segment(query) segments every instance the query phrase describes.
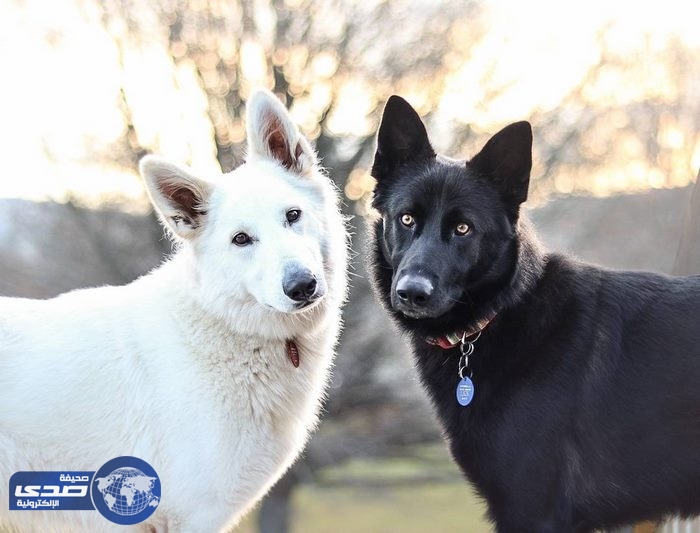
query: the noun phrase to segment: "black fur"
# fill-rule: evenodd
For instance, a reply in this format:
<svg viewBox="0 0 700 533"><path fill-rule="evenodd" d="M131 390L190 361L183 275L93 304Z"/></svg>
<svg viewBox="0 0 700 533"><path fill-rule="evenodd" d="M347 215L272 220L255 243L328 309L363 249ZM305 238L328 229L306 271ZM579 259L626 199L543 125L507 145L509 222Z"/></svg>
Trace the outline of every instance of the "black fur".
<svg viewBox="0 0 700 533"><path fill-rule="evenodd" d="M675 278L649 273L617 272L583 264L561 255L542 252L518 211L526 197L531 163L531 131L528 123L513 124L495 135L472 161L455 161L435 155L420 118L405 100L393 96L387 103L378 136L378 148L372 172L377 181L374 203L382 218L375 223L371 269L376 294L402 330L409 335L420 377L436 409L453 457L487 503L490 516L499 532L584 532L673 515L690 516L700 512L700 277ZM445 350L427 343L425 338L465 330L494 311L498 313L475 344L470 360L475 392L473 403L463 408L455 401L459 349ZM427 288L418 300L396 296L396 284L403 276ZM454 228L464 221L472 228L468 235L456 235ZM415 223L410 227L400 221L403 214L411 214Z"/></svg>

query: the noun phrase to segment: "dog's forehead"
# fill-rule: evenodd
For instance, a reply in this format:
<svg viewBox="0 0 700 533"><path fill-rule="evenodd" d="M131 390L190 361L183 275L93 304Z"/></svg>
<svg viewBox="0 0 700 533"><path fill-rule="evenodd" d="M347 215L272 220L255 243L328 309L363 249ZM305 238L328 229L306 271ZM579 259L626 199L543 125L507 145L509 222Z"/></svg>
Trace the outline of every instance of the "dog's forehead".
<svg viewBox="0 0 700 533"><path fill-rule="evenodd" d="M233 223L243 221L250 223L272 217L277 218L289 208L301 208L315 201L314 195L309 192L309 187L304 184L304 178L291 175L274 164L255 163L243 165L231 172L216 178L216 191L212 198L210 208L214 210L218 219Z"/></svg>
<svg viewBox="0 0 700 533"><path fill-rule="evenodd" d="M427 211L438 211L450 206L473 207L494 201L497 196L494 190L483 182L464 160L457 160L439 156L426 164L405 175L400 179L396 181L396 185L390 196L394 201L396 207L403 208L406 202L417 203Z"/></svg>

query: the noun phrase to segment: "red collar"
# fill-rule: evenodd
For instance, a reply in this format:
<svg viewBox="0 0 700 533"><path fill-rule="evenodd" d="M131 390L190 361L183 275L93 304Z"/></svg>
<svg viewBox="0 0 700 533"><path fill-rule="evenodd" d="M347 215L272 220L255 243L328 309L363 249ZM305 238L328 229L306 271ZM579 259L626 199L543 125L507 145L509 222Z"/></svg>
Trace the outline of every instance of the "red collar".
<svg viewBox="0 0 700 533"><path fill-rule="evenodd" d="M469 329L459 331L439 337L426 337L425 340L428 344L434 345L446 350L456 347L464 340L483 331L496 316L496 312L492 312L485 317L477 321L473 327Z"/></svg>

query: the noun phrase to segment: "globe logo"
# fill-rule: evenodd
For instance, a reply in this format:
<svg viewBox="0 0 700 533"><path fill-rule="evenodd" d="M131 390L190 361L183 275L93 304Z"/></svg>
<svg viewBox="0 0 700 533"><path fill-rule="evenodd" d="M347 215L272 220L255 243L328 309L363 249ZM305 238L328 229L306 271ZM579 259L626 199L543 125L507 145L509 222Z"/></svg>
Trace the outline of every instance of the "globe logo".
<svg viewBox="0 0 700 533"><path fill-rule="evenodd" d="M92 498L96 508L106 518L115 523L128 525L142 522L152 514L160 503L160 481L154 469L144 461L134 457L124 456L110 460L97 471L92 482Z"/></svg>
<svg viewBox="0 0 700 533"><path fill-rule="evenodd" d="M110 510L122 516L131 516L139 513L149 505L157 506L160 499L152 494L153 485L156 478L147 476L137 468L123 467L115 470L103 478L96 478L98 489L102 494L105 502Z"/></svg>

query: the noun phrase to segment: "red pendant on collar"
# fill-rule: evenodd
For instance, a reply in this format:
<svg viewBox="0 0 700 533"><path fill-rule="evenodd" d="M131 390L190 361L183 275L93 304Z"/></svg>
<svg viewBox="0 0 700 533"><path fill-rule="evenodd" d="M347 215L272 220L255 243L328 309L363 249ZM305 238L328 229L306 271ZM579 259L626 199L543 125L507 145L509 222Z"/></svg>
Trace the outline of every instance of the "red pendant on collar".
<svg viewBox="0 0 700 533"><path fill-rule="evenodd" d="M453 348L459 345L463 339L468 339L484 330L495 317L497 313L493 312L487 316L478 321L473 328L453 333L438 337L426 337L425 340L428 344L434 345L446 350Z"/></svg>
<svg viewBox="0 0 700 533"><path fill-rule="evenodd" d="M286 340L286 346L287 354L291 362L295 368L299 368L300 361L298 348L293 340Z"/></svg>

